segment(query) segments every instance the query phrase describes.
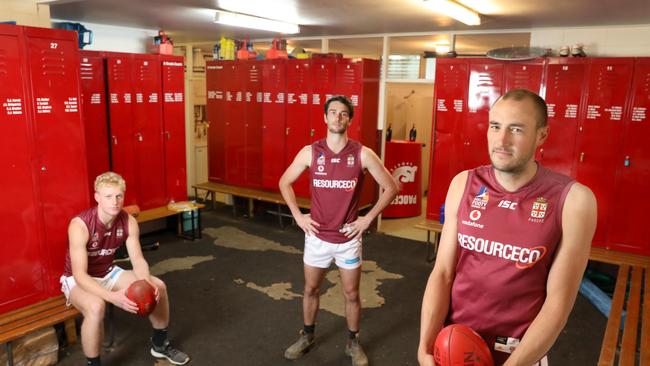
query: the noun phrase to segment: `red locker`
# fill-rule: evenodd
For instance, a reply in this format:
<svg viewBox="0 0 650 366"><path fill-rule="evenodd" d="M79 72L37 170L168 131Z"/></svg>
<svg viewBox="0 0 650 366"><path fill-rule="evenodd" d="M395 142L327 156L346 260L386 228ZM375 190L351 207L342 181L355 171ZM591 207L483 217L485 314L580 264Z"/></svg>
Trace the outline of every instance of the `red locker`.
<svg viewBox="0 0 650 366"><path fill-rule="evenodd" d="M339 59L333 58L315 58L311 60L312 80L312 87L310 115L311 127L311 138L312 142L326 137L327 133L327 126L324 120L324 103L335 93L336 79L336 64Z"/></svg>
<svg viewBox="0 0 650 366"><path fill-rule="evenodd" d="M162 206L167 203L166 198L163 140L161 94L161 66L157 55L132 54L132 63L133 111L132 121L134 128L135 149L136 173L136 179L138 191L138 205L143 210ZM175 96L166 92L164 99L170 101L174 100Z"/></svg>
<svg viewBox="0 0 650 366"><path fill-rule="evenodd" d="M45 247L48 271L46 278L48 295L54 296L60 293L59 278L63 270L65 254L68 246L67 226L71 218L90 205L88 194L88 181L84 127L79 110L81 98L79 86L79 53L77 47L77 33L69 31L24 27L27 68L30 83L31 95L32 125L36 152L32 161L37 170L38 198L42 206Z"/></svg>
<svg viewBox="0 0 650 366"><path fill-rule="evenodd" d="M293 161L298 152L305 146L311 144L310 108L309 99L312 93L312 76L311 61L303 59L291 59L287 61L287 94L286 117L286 132L285 167L288 167ZM297 196L307 198L310 196L309 185L309 174L307 169L293 185L294 192ZM322 124L322 108L317 114L321 119L320 123Z"/></svg>
<svg viewBox="0 0 650 366"><path fill-rule="evenodd" d="M241 73L242 63L237 61L223 61L225 70L224 74L226 90L225 109L226 128L225 135L226 178L226 183L239 186L245 186L245 134L244 117L243 90L244 82L240 79Z"/></svg>
<svg viewBox="0 0 650 366"><path fill-rule="evenodd" d="M206 78L207 98L206 113L210 126L208 130L208 177L209 181L221 183L225 183L226 171L225 146L226 124L225 86L227 68L224 67L224 63L220 61L208 61L206 64Z"/></svg>
<svg viewBox="0 0 650 366"><path fill-rule="evenodd" d="M573 176L574 150L580 115L579 111L583 110L583 96L582 92L585 88L588 62L586 58L550 58L547 63L545 81L545 98L548 110L548 124L550 128L549 137L537 152L536 159L549 168L566 175Z"/></svg>
<svg viewBox="0 0 650 366"><path fill-rule="evenodd" d="M263 61L263 107L262 146L263 154L262 169L263 173L262 182L263 189L278 191L278 182L286 167L284 166L285 154L285 104L286 82L286 69L287 61L283 59L273 59Z"/></svg>
<svg viewBox="0 0 650 366"><path fill-rule="evenodd" d="M457 158L462 155L462 144L461 133L467 106L467 88L469 80L469 60L460 58L452 59L436 59L436 82L434 86L435 101L434 105L433 118L435 124L432 133L432 146L430 163L429 186L427 198L427 219L439 220L440 207L444 203L449 185L454 176L463 170L462 159Z"/></svg>
<svg viewBox="0 0 650 366"><path fill-rule="evenodd" d="M596 58L590 60L589 65L585 107L583 111L576 144L575 170L576 174L576 180L588 186L595 193L598 203L598 221L593 245L605 245L607 228L611 213L610 206L614 198L615 174L620 163L616 157L622 147L621 140L623 136L623 123L626 112L625 107L632 79L633 65L633 58Z"/></svg>
<svg viewBox="0 0 650 366"><path fill-rule="evenodd" d="M183 58L178 56L160 55L162 82L162 108L164 143L164 168L166 179L166 191L165 202L174 201L187 201L187 180L185 138L185 118L184 73Z"/></svg>
<svg viewBox="0 0 650 366"><path fill-rule="evenodd" d="M94 179L102 173L110 170L110 157L107 115L105 71L103 54L101 52L80 50L80 70L81 92L82 97L81 101L85 131L87 161L90 197L94 196Z"/></svg>
<svg viewBox="0 0 650 366"><path fill-rule="evenodd" d="M0 209L0 215L3 219L3 223L0 227L0 234L5 244L0 246L0 314L19 307L35 302L44 297L46 286L45 277L47 269L44 253L46 249L42 236L42 223L41 202L38 196L38 166L32 162L36 149L31 122L31 100L26 89L25 51L21 35L22 27L0 24L0 86L0 122L0 183L5 197Z"/></svg>
<svg viewBox="0 0 650 366"><path fill-rule="evenodd" d="M133 80L132 59L130 54L110 52L106 54L107 80L107 87L109 99L109 109L111 144L111 169L122 176L126 180L127 188L125 199L125 205L138 204L138 184L136 176L135 143L135 127L133 123L133 93L132 86Z"/></svg>
<svg viewBox="0 0 650 366"><path fill-rule="evenodd" d="M359 141L365 146L370 148L377 153L379 150L377 124L379 81L379 61L368 59L346 59L339 59L336 65L336 77L335 94L344 95L350 99L354 107L354 114L351 125L348 129L348 136L352 139ZM362 206L374 203L377 197L377 184L371 176L367 176L364 181L363 187L359 203Z"/></svg>
<svg viewBox="0 0 650 366"><path fill-rule="evenodd" d="M614 249L646 255L650 255L650 236L646 230L645 210L650 206L650 151L647 140L650 133L650 121L647 116L650 109L650 58L638 58L635 62L630 98L624 122L625 126L624 136L621 149L614 162L618 172L617 176L616 191L613 197L608 223L608 245Z"/></svg>
<svg viewBox="0 0 650 366"><path fill-rule="evenodd" d="M490 106L503 94L504 86L504 62L479 57L478 59L470 59L468 98L468 108L463 129L462 137L463 141L461 157L464 165L463 169L470 169L490 163L487 145L487 134Z"/></svg>
<svg viewBox="0 0 650 366"><path fill-rule="evenodd" d="M509 62L505 63L505 92L514 89L521 88L530 90L540 95L544 96L543 84L544 68L546 61L544 57L526 61Z"/></svg>
<svg viewBox="0 0 650 366"><path fill-rule="evenodd" d="M241 64L242 79L245 83L243 90L245 110L244 116L245 148L244 152L245 156L245 181L247 186L253 188L262 188L262 166L263 162L262 149L262 61L248 61Z"/></svg>

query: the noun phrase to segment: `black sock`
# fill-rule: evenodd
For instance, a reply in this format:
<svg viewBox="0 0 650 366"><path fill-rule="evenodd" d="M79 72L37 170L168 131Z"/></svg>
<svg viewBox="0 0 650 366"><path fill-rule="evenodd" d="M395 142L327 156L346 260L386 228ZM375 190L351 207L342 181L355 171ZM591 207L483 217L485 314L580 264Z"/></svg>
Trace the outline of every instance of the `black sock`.
<svg viewBox="0 0 650 366"><path fill-rule="evenodd" d="M155 329L154 327L152 335L152 342L156 347L160 347L164 346L165 342L167 339L167 329Z"/></svg>
<svg viewBox="0 0 650 366"><path fill-rule="evenodd" d="M358 330L356 331L348 330L349 334L349 338L350 340L355 339L359 332Z"/></svg>
<svg viewBox="0 0 650 366"><path fill-rule="evenodd" d="M313 335L315 331L315 324L311 324L313 325L304 325L303 327L303 331L307 334Z"/></svg>
<svg viewBox="0 0 650 366"><path fill-rule="evenodd" d="M101 366L100 356L96 356L98 357L91 357L93 358L87 357L87 366Z"/></svg>

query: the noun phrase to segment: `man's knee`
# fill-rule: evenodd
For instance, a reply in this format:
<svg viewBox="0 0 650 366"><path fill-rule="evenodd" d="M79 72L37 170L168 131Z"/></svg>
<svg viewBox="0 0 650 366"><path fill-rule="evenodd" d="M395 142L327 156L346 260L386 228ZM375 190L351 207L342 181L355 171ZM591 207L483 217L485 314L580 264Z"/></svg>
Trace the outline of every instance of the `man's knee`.
<svg viewBox="0 0 650 366"><path fill-rule="evenodd" d="M316 297L320 296L320 287L316 287L307 285L305 285L304 290L304 296L307 297Z"/></svg>
<svg viewBox="0 0 650 366"><path fill-rule="evenodd" d="M82 312L85 319L91 320L95 322L100 322L103 320L105 312L105 301L98 297L94 297L88 300L85 308Z"/></svg>
<svg viewBox="0 0 650 366"><path fill-rule="evenodd" d="M167 293L167 289L166 285L163 281L156 277L152 276L152 280L153 284L157 287L158 290L160 295L166 295Z"/></svg>

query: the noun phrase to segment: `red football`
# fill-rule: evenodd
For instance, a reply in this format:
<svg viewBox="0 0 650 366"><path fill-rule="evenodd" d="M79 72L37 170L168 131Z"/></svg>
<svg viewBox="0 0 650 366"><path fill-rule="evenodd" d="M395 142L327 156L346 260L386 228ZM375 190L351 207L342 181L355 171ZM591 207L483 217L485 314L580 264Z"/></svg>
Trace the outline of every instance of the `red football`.
<svg viewBox="0 0 650 366"><path fill-rule="evenodd" d="M126 291L126 296L131 300L137 304L138 308L137 314L141 316L148 316L152 312L153 312L157 304L155 296L155 291L154 287L144 280L139 280L132 283Z"/></svg>
<svg viewBox="0 0 650 366"><path fill-rule="evenodd" d="M467 326L460 324L452 324L442 329L435 340L434 347L434 361L437 366L493 366L494 364L491 354L484 340L477 333Z"/></svg>

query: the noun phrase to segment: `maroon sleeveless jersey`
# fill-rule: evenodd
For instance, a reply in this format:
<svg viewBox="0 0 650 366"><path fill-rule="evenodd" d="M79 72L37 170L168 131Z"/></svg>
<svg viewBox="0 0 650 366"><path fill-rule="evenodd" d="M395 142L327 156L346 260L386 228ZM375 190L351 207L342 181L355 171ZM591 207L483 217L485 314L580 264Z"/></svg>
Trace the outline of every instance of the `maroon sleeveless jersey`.
<svg viewBox="0 0 650 366"><path fill-rule="evenodd" d="M115 219L111 227L107 228L99 219L97 211L97 205L81 213L77 216L84 222L88 230L89 236L89 240L86 247L88 258L88 266L87 271L90 276L95 277L103 277L108 273L113 263L116 250L123 244L128 236L128 213L122 210ZM64 276L71 276L72 272L69 248L67 249L64 271Z"/></svg>
<svg viewBox="0 0 650 366"><path fill-rule="evenodd" d="M332 243L344 243L350 241L340 230L344 224L353 222L357 219L359 198L365 174L361 162L361 151L363 146L357 141L349 140L345 147L337 154L330 150L324 138L311 144L312 158L310 166L311 218L320 225L317 229L319 233L315 235L322 240Z"/></svg>
<svg viewBox="0 0 650 366"><path fill-rule="evenodd" d="M510 354L494 350L504 348L509 338L520 340L540 310L545 300L547 277L562 235L561 217L565 198L574 181L570 178L547 169L538 164L538 170L532 180L515 192L508 192L497 182L492 166L483 166L469 171L464 193L458 207L458 240L456 274L452 288L451 300L447 323L461 323L469 326L478 332L486 341L494 357L495 364L502 364Z"/></svg>

